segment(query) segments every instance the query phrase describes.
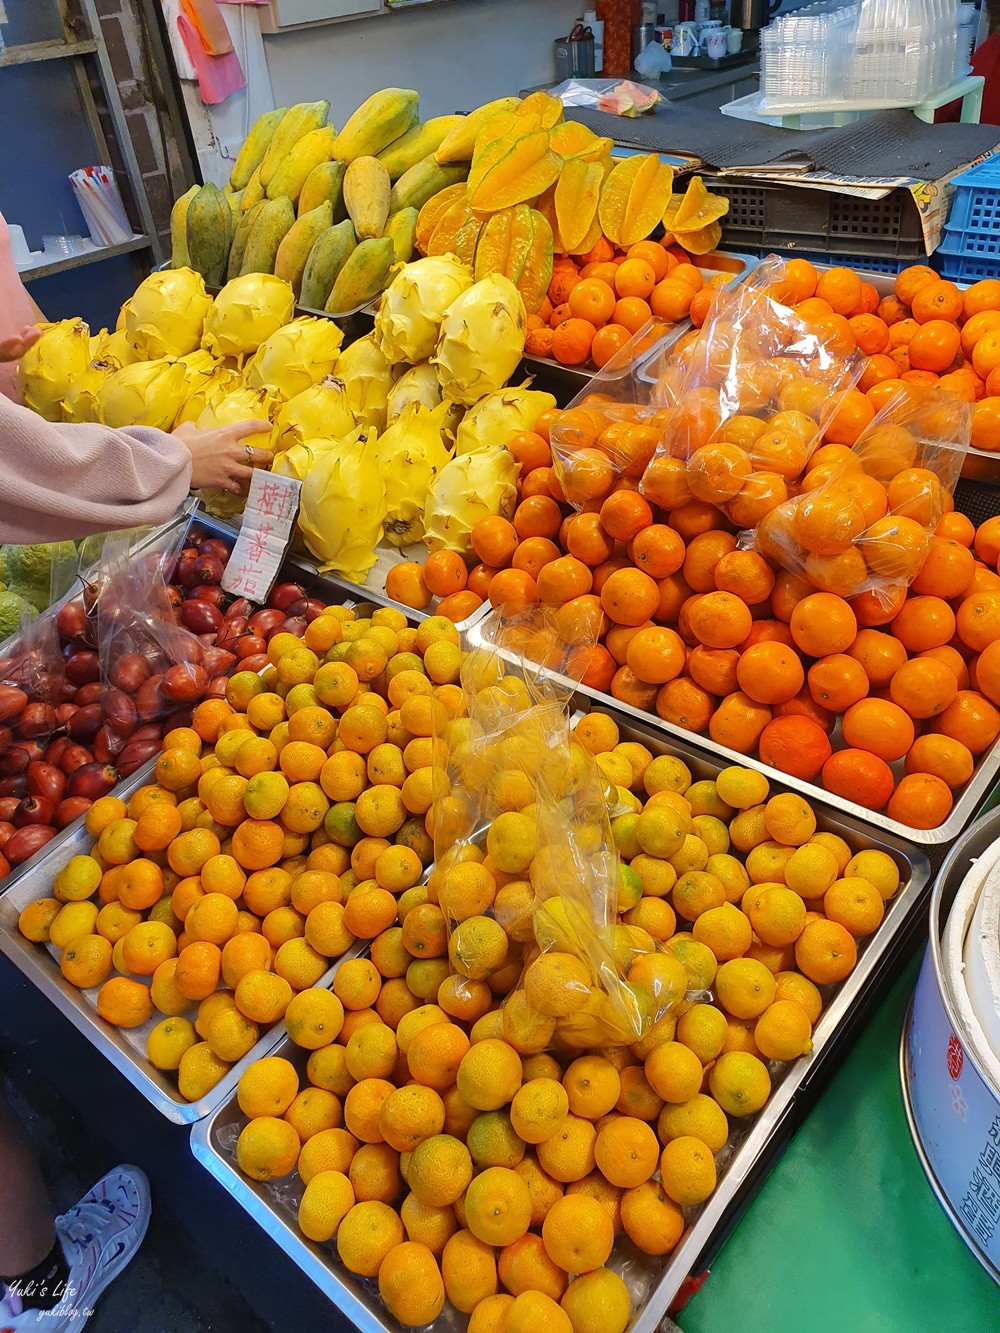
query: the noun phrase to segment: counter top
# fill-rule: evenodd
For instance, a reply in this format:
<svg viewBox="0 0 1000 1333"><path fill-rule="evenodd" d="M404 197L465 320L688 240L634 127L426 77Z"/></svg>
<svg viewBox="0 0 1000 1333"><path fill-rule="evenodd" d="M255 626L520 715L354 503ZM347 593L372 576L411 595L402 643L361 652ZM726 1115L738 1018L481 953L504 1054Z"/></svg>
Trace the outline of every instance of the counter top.
<svg viewBox="0 0 1000 1333"><path fill-rule="evenodd" d="M739 58L719 69L680 68L674 67L659 79L649 79L632 69L623 78L654 88L666 100L682 100L740 80L757 76L760 49L754 48L739 53ZM546 83L520 90L522 97L540 89L548 90L556 86L554 80Z"/></svg>

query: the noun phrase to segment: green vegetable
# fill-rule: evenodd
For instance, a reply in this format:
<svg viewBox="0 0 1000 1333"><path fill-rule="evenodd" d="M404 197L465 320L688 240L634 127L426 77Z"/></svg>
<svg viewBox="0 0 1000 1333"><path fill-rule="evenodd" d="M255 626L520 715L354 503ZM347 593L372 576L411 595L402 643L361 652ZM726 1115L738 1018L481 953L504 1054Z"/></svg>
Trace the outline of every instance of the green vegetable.
<svg viewBox="0 0 1000 1333"><path fill-rule="evenodd" d="M36 615L38 610L25 599L12 591L0 592L0 641L5 640L20 629L22 614Z"/></svg>
<svg viewBox="0 0 1000 1333"><path fill-rule="evenodd" d="M52 600L53 569L55 565L58 585L57 593L64 591L77 567L77 554L73 541L28 545L6 545L0 552L0 559L5 558L3 578L11 590L29 601L32 606L45 609Z"/></svg>

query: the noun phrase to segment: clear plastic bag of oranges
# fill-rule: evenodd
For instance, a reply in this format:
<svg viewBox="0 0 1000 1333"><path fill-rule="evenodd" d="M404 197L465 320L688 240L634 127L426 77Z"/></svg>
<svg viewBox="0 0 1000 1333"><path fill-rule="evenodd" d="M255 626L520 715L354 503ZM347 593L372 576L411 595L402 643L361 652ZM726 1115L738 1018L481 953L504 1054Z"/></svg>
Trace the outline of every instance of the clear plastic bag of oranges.
<svg viewBox="0 0 1000 1333"><path fill-rule="evenodd" d="M779 300L785 262L770 256L737 288L721 291L703 328L661 355L650 407L661 428L659 444L641 475L640 491L650 503L668 512L692 501L716 505L739 527L751 527L788 497L807 470L821 436L828 404L858 381L864 361L836 323L838 316L805 318Z"/></svg>
<svg viewBox="0 0 1000 1333"><path fill-rule="evenodd" d="M568 708L576 643L567 641L552 611L535 607L511 617L496 611L478 626L461 672L469 715L450 723L442 737L448 748L447 792L434 810L435 865L427 887L448 921L451 975L438 1000L454 1016L473 1021L485 1018L499 997L503 1000L489 1035L501 1037L525 1055L552 1047L581 1048L633 1042L684 997L684 969L651 941L638 941L618 922L619 860L610 828L609 789L591 754L572 734Z"/></svg>
<svg viewBox="0 0 1000 1333"><path fill-rule="evenodd" d="M890 607L919 573L942 515L953 508L953 496L971 438L972 405L952 394L926 385L904 385L861 431L852 447L827 443L814 456L814 465L802 481L800 493L773 509L740 544L752 545L771 561L803 577L820 590L846 598L869 592Z"/></svg>

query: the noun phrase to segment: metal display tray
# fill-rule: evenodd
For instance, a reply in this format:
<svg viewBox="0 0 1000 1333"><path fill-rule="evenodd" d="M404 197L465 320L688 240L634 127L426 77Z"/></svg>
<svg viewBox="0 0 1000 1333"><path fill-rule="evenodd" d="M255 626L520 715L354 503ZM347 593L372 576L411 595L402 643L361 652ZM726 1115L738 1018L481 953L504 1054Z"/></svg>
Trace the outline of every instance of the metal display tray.
<svg viewBox="0 0 1000 1333"><path fill-rule="evenodd" d="M150 1031L165 1016L157 1012L140 1027L122 1030L102 1021L96 1010L98 988L81 990L62 978L56 948L32 943L18 931L19 914L31 901L51 895L54 878L73 856L89 852L94 841L80 822L66 837L48 844L40 857L13 872L0 891L0 950L163 1116L175 1124L189 1124L207 1115L233 1091L245 1067L265 1055L280 1037L280 1028L270 1027L246 1056L232 1065L221 1081L196 1103L188 1103L180 1096L174 1076L154 1068L146 1058L146 1041ZM135 790L153 780L155 757L116 787L113 794L126 801ZM318 984L327 985L341 962L362 952L363 942L359 942L329 966Z"/></svg>
<svg viewBox="0 0 1000 1333"><path fill-rule="evenodd" d="M689 1215L687 1231L665 1261L641 1255L628 1244L619 1245L609 1264L626 1267L634 1304L631 1333L655 1333L685 1281L724 1234L772 1157L802 1116L810 1084L815 1090L821 1070L826 1078L846 1046L842 1037L858 1020L859 1012L875 999L879 979L927 897L931 867L925 855L890 834L868 828L854 818L817 805L818 828L841 835L854 850L877 848L889 854L900 868L901 886L877 931L860 945L858 966L839 987L828 988L828 1005L814 1031L812 1052L787 1066L764 1109L743 1133L732 1132L718 1186L707 1202ZM195 1157L354 1325L368 1333L398 1333L380 1302L376 1287L345 1271L337 1257L335 1244L321 1245L308 1242L296 1227L296 1210L302 1187L297 1177L272 1188L245 1178L234 1163L234 1143L242 1116L234 1093L192 1129L191 1143ZM620 739L644 744L656 754L671 752L685 761L695 780L715 777L727 763L684 742L670 740L641 725L623 721ZM306 1054L284 1036L271 1050L304 1068ZM466 1322L450 1305L433 1327L458 1333Z"/></svg>
<svg viewBox="0 0 1000 1333"><path fill-rule="evenodd" d="M536 378L536 387L555 393L559 406L566 406L572 397L584 389L596 373L594 369L582 366L566 366L552 358L525 355L522 363L525 371ZM719 250L698 258L697 266L707 280L721 272L731 273L732 277L728 286L734 286L743 281L749 272L759 264L758 257ZM649 353L644 354L643 360L647 361L670 346L692 327L690 318L686 317L670 327ZM622 376L634 374L634 366L622 368Z"/></svg>

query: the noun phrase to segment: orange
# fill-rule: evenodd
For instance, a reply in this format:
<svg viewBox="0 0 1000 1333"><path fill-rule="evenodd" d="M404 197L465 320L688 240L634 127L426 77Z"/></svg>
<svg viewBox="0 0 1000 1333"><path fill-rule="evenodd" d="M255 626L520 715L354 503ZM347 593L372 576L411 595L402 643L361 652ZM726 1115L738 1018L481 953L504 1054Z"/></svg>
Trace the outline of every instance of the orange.
<svg viewBox="0 0 1000 1333"><path fill-rule="evenodd" d="M820 657L845 651L855 639L857 632L857 622L851 607L841 598L828 593L814 593L799 600L792 609L789 625L795 644L809 656Z"/></svg>
<svg viewBox="0 0 1000 1333"><path fill-rule="evenodd" d="M895 282L895 292L900 301L910 307L918 292L927 284L938 281L938 276L928 265L911 265L901 270L897 275Z"/></svg>
<svg viewBox="0 0 1000 1333"><path fill-rule="evenodd" d="M542 1224L542 1241L548 1257L561 1269L569 1273L589 1272L602 1267L609 1257L614 1244L614 1228L606 1210L598 1201L585 1194L565 1195L553 1203Z"/></svg>
<svg viewBox="0 0 1000 1333"><path fill-rule="evenodd" d="M828 302L835 313L845 316L851 315L860 302L862 295L860 278L850 269L836 266L820 274L816 284L815 295L820 299Z"/></svg>
<svg viewBox="0 0 1000 1333"><path fill-rule="evenodd" d="M1000 711L988 700L975 690L959 690L952 701L936 719L934 729L967 747L973 755L979 755L989 748L1000 732Z"/></svg>
<svg viewBox="0 0 1000 1333"><path fill-rule="evenodd" d="M889 816L911 827L923 829L935 828L947 818L952 806L952 797L948 785L940 778L931 774L913 773L906 776L900 781L887 807Z"/></svg>
<svg viewBox="0 0 1000 1333"><path fill-rule="evenodd" d="M117 1027L130 1028L139 1026L152 1016L153 1006L149 988L141 983L122 977L113 977L101 986L97 998L97 1011L101 1018Z"/></svg>
<svg viewBox="0 0 1000 1333"><path fill-rule="evenodd" d="M632 1242L643 1252L652 1255L667 1255L677 1244L685 1228L684 1216L681 1210L667 1195L659 1181L648 1181L643 1184L627 1191L622 1198L621 1205L623 1227Z"/></svg>
<svg viewBox="0 0 1000 1333"><path fill-rule="evenodd" d="M963 300L962 295L956 285L949 281L938 279L920 286L910 303L913 316L921 325L933 321L946 322L951 325L961 316L963 309ZM959 342L956 336L956 351Z"/></svg>
<svg viewBox="0 0 1000 1333"><path fill-rule="evenodd" d="M615 324L625 328L631 336L638 332L651 319L651 310L649 304L642 297L635 295L626 295L617 301L612 317Z"/></svg>
<svg viewBox="0 0 1000 1333"><path fill-rule="evenodd" d="M815 920L807 923L795 945L795 959L797 967L808 979L820 985L842 980L852 971L857 959L857 947L851 934L838 922L826 920Z"/></svg>
<svg viewBox="0 0 1000 1333"><path fill-rule="evenodd" d="M618 267L615 279L615 286L618 297L634 297L645 298L651 294L657 282L657 273L649 262L642 258L628 258Z"/></svg>

